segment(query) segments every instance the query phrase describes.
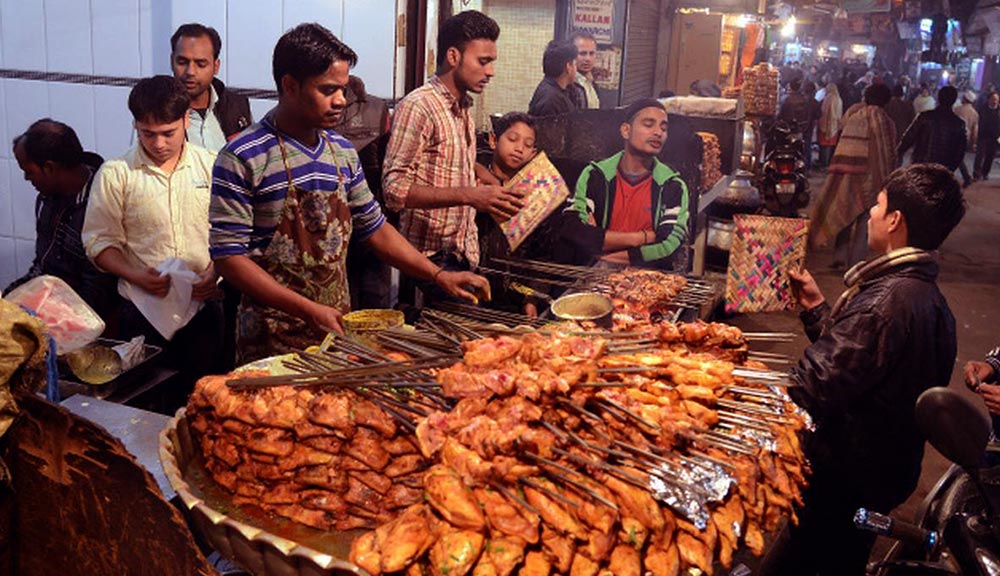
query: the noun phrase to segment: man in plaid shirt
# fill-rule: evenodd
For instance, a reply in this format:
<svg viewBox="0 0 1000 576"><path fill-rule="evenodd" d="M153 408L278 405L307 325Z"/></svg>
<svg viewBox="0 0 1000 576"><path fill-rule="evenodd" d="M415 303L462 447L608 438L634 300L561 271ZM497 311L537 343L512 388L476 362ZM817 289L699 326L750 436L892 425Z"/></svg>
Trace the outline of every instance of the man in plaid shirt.
<svg viewBox="0 0 1000 576"><path fill-rule="evenodd" d="M398 104L394 116L383 175L387 209L401 211L400 228L404 236L419 250L447 270L469 270L479 263L478 236L474 221L477 209L508 219L523 206L521 195L496 185L477 185L474 170L476 151L475 127L470 113L471 101L469 93L480 94L494 74L493 64L497 56L496 41L500 33L497 23L481 12L469 10L451 17L441 26L438 37L437 73L426 84L410 93Z"/></svg>

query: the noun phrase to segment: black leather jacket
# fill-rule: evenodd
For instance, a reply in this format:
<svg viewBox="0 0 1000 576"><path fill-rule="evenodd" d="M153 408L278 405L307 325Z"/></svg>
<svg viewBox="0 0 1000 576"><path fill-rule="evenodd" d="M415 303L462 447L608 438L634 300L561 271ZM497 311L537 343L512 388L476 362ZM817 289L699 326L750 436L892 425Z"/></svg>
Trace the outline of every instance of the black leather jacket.
<svg viewBox="0 0 1000 576"><path fill-rule="evenodd" d="M963 160L967 145L966 123L950 109L939 108L919 114L903 135L897 150L897 158L901 159L906 150L914 146L912 158L913 163L934 162L942 164L950 170L955 170Z"/></svg>
<svg viewBox="0 0 1000 576"><path fill-rule="evenodd" d="M227 139L240 132L252 124L252 119L250 105L247 97L227 90L223 82L215 78L212 82L218 98L215 106L214 112Z"/></svg>
<svg viewBox="0 0 1000 576"><path fill-rule="evenodd" d="M886 512L905 500L916 486L920 472L924 441L915 424L914 407L918 395L931 386L947 386L956 359L957 345L954 317L935 283L939 268L933 261L898 266L860 284L860 292L833 318L829 318L830 308L825 304L801 315L812 344L791 374L798 387L789 389L792 398L812 415L817 427L804 444L815 473L842 486L845 493L860 498L858 504Z"/></svg>

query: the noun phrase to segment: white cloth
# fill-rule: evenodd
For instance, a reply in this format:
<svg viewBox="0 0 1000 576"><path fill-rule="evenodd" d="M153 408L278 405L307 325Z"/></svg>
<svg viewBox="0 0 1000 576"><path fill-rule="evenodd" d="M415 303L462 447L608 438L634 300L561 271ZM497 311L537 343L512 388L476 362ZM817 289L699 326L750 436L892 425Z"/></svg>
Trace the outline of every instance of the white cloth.
<svg viewBox="0 0 1000 576"><path fill-rule="evenodd" d="M192 298L193 286L198 280L198 274L190 270L184 261L176 258L168 258L156 268L162 276L169 276L171 280L170 289L165 297L160 298L133 286L126 296L154 328L167 340L171 340L174 334L188 323L203 306L203 302Z"/></svg>

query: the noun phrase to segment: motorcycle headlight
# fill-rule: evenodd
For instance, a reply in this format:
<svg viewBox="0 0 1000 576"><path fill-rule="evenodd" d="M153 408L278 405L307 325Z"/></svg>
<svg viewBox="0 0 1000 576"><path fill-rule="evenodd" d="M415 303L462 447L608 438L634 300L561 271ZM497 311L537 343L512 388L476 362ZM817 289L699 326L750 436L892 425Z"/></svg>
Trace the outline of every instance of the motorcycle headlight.
<svg viewBox="0 0 1000 576"><path fill-rule="evenodd" d="M976 558L982 569L984 574L988 574L990 576L1000 576L1000 560L992 552L987 549L979 547L975 552Z"/></svg>

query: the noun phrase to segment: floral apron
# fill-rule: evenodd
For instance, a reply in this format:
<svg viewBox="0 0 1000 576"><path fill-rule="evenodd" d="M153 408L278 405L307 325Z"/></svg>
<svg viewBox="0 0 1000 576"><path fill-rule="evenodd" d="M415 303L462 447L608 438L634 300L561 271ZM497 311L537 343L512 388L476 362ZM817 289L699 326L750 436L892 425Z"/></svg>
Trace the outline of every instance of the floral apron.
<svg viewBox="0 0 1000 576"><path fill-rule="evenodd" d="M352 221L342 172L332 145L325 133L321 134L332 157L338 176L336 192L305 190L294 184L283 139L276 131L287 178L287 192L276 229L268 246L260 256L253 256L252 260L281 284L313 301L345 312L349 311L350 300L345 266L346 252L352 229ZM239 309L237 346L240 363L300 350L321 342L325 334L303 320L273 308L258 303L244 295Z"/></svg>

